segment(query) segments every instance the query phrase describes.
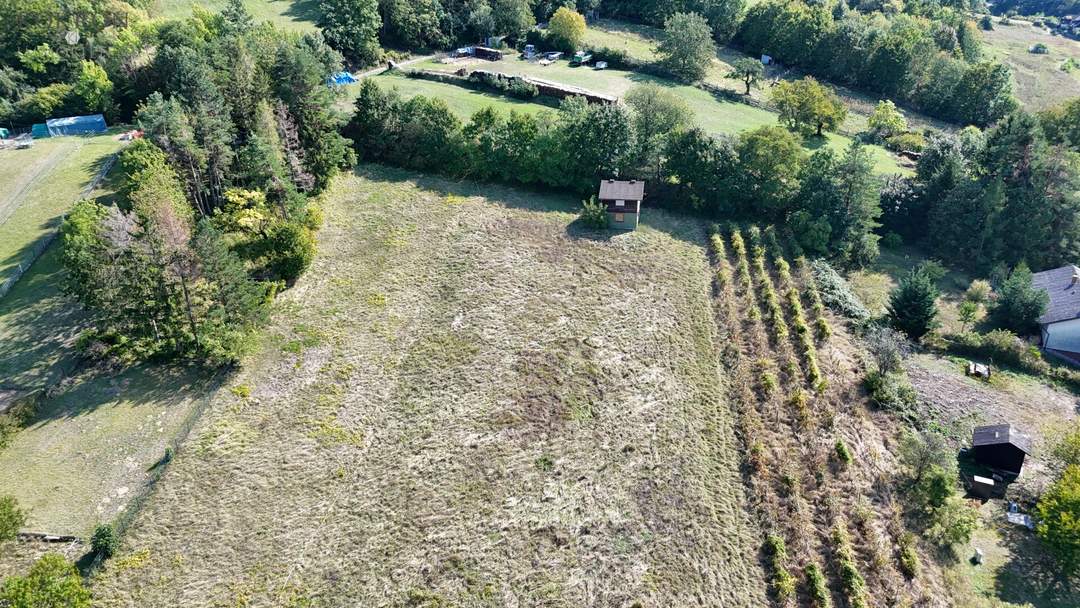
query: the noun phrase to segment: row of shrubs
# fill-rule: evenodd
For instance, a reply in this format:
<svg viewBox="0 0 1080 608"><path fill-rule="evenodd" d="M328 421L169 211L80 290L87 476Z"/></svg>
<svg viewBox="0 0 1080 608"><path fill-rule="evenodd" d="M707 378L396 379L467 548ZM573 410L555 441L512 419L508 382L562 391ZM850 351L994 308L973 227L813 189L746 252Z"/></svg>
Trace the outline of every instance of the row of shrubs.
<svg viewBox="0 0 1080 608"><path fill-rule="evenodd" d="M935 345L948 352L959 356L987 360L999 365L1004 365L1063 384L1071 390L1080 392L1080 371L1063 366L1051 365L1044 357L1037 347L1027 343L1010 331L1002 329L996 329L984 334L973 332L965 332L941 336L941 342Z"/></svg>
<svg viewBox="0 0 1080 608"><path fill-rule="evenodd" d="M427 80L482 90L489 90L516 98L530 100L539 96L539 90L537 86L519 77L509 77L494 73L481 71L474 71L466 77L457 74L426 70L410 70L404 73L408 78Z"/></svg>

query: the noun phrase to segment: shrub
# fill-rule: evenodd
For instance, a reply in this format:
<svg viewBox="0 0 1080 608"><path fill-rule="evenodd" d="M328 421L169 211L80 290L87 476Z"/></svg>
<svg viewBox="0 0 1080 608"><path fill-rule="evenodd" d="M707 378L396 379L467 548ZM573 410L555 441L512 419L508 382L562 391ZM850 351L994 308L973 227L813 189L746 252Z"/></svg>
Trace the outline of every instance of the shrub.
<svg viewBox="0 0 1080 608"><path fill-rule="evenodd" d="M910 349L910 344L903 335L889 327L875 325L868 328L864 335L864 343L869 353L874 359L878 373L882 374L900 371L902 363Z"/></svg>
<svg viewBox="0 0 1080 608"><path fill-rule="evenodd" d="M917 554L915 536L909 532L904 532L899 539L899 562L901 572L909 579L917 578L921 565L920 560Z"/></svg>
<svg viewBox="0 0 1080 608"><path fill-rule="evenodd" d="M964 294L964 300L978 304L983 304L989 301L992 290L990 283L987 280L977 279L972 281Z"/></svg>
<svg viewBox="0 0 1080 608"><path fill-rule="evenodd" d="M12 608L91 608L91 599L89 591L83 587L81 577L77 569L61 555L56 553L47 553L35 562L26 576L13 576L6 578L0 591L0 605Z"/></svg>
<svg viewBox="0 0 1080 608"><path fill-rule="evenodd" d="M811 605L815 608L831 608L832 605L830 596L825 578L819 566L814 562L805 567L805 573L807 580L808 592L811 601Z"/></svg>
<svg viewBox="0 0 1080 608"><path fill-rule="evenodd" d="M890 231L883 236L880 241L881 246L889 249L900 248L903 244L903 239L898 233Z"/></svg>
<svg viewBox="0 0 1080 608"><path fill-rule="evenodd" d="M290 283L296 280L309 267L313 260L316 252L315 240L311 231L301 224L290 222L282 222L274 228L267 243L268 255L268 268L275 277Z"/></svg>
<svg viewBox="0 0 1080 608"><path fill-rule="evenodd" d="M1029 345L1010 331L999 329L983 334L973 332L945 335L945 347L947 351L962 356L990 360L997 364L1011 366L1038 375L1050 372L1050 367L1036 347Z"/></svg>
<svg viewBox="0 0 1080 608"><path fill-rule="evenodd" d="M15 497L4 495L0 497L0 543L12 540L16 538L20 528L26 523L26 512L20 509Z"/></svg>
<svg viewBox="0 0 1080 608"><path fill-rule="evenodd" d="M112 525L108 524L100 524L95 529L91 541L91 546L92 552L106 559L111 557L115 554L119 544L119 540Z"/></svg>
<svg viewBox="0 0 1080 608"><path fill-rule="evenodd" d="M1012 330L1019 334L1033 333L1038 327L1037 319L1044 313L1049 302L1049 297L1045 290L1034 288L1032 280L1032 272L1021 262L998 288L998 295L990 312L990 318L996 327Z"/></svg>
<svg viewBox="0 0 1080 608"><path fill-rule="evenodd" d="M896 152L922 152L927 144L926 138L921 133L903 133L884 138L885 147L890 150Z"/></svg>
<svg viewBox="0 0 1080 608"><path fill-rule="evenodd" d="M837 459L840 464L844 466L850 464L853 460L853 456L848 448L842 439L837 439L834 447Z"/></svg>
<svg viewBox="0 0 1080 608"><path fill-rule="evenodd" d="M910 418L914 416L914 410L917 403L917 394L904 375L899 373L882 373L875 371L868 374L864 380L864 385L868 392L872 403L879 408L897 413L902 417Z"/></svg>
<svg viewBox="0 0 1080 608"><path fill-rule="evenodd" d="M867 604L866 597L866 587L865 582L858 569L852 549L850 536L843 522L838 522L834 527L832 535L842 589L849 602L850 608L866 608Z"/></svg>
<svg viewBox="0 0 1080 608"><path fill-rule="evenodd" d="M994 29L993 22L992 18L988 15L984 15L979 21L980 28L986 31L991 31Z"/></svg>
<svg viewBox="0 0 1080 608"><path fill-rule="evenodd" d="M773 572L773 578L772 582L778 599L783 602L795 596L795 579L783 564L787 559L786 545L782 537L771 533L766 539L765 546L768 559Z"/></svg>
<svg viewBox="0 0 1080 608"><path fill-rule="evenodd" d="M1036 54L1049 54L1049 48L1045 44L1040 42L1035 44L1029 48L1029 52Z"/></svg>
<svg viewBox="0 0 1080 608"><path fill-rule="evenodd" d="M608 220L606 207L593 196L586 200L582 200L582 210L580 216L581 221L585 226L596 229L606 228L608 224Z"/></svg>
<svg viewBox="0 0 1080 608"><path fill-rule="evenodd" d="M857 320L864 320L870 318L870 313L855 294L845 279L829 264L823 260L811 260L810 265L818 290L821 299L825 306L846 317Z"/></svg>
<svg viewBox="0 0 1080 608"><path fill-rule="evenodd" d="M936 300L939 294L934 279L934 269L928 266L922 266L913 270L903 278L891 294L889 303L887 308L892 325L912 339L917 340L934 328L938 326Z"/></svg>
<svg viewBox="0 0 1080 608"><path fill-rule="evenodd" d="M954 494L947 499L942 506L933 511L931 525L926 534L931 541L943 546L949 546L967 543L978 526L978 512L959 496Z"/></svg>

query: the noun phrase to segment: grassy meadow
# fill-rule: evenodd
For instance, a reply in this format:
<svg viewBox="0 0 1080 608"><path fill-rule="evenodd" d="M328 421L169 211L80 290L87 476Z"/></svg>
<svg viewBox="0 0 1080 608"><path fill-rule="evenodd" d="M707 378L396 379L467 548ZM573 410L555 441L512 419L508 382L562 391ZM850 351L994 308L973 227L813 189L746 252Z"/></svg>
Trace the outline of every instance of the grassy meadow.
<svg viewBox="0 0 1080 608"><path fill-rule="evenodd" d="M318 17L318 0L245 0L244 4L257 22L268 21L283 28L302 32L315 30ZM182 18L190 15L192 6L197 4L214 12L218 12L226 6L228 0L150 0L149 10L151 15L172 18Z"/></svg>
<svg viewBox="0 0 1080 608"><path fill-rule="evenodd" d="M1025 21L1014 20L1009 26L995 22L993 31L982 31L986 54L990 57L999 60L1011 68L1015 85L1015 94L1026 109L1033 110L1042 110L1080 95L1080 66L1069 72L1060 69L1064 61L1070 57L1080 63L1080 42L1054 35ZM1038 43L1046 44L1049 52L1045 54L1030 53L1029 48Z"/></svg>
<svg viewBox="0 0 1080 608"><path fill-rule="evenodd" d="M33 148L22 150L11 148L0 150L0 283L17 273L20 264L27 264L39 242L59 226L62 216L76 201L99 172L103 163L122 146L114 132L100 135L37 139ZM102 195L104 190L89 193L90 198Z"/></svg>
<svg viewBox="0 0 1080 608"><path fill-rule="evenodd" d="M760 606L766 601L755 553L759 539L745 518L735 435L717 357L704 233L700 222L652 210L634 233L591 232L576 224L576 199L437 179L385 168L363 166L336 181L323 200L327 220L314 266L279 302L262 348L215 400L126 536L121 554L94 579L96 606L195 605L350 605L479 606L689 605Z"/></svg>

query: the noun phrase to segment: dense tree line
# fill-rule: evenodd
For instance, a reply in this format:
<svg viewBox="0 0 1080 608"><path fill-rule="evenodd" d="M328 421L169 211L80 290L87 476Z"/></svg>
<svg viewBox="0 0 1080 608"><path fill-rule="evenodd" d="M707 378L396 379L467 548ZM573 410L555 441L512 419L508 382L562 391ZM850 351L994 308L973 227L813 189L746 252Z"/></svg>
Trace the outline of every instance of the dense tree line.
<svg viewBox="0 0 1080 608"><path fill-rule="evenodd" d="M1080 14L1080 0L999 0L991 5L995 14L1016 13L1024 15L1047 15L1060 16Z"/></svg>
<svg viewBox="0 0 1080 608"><path fill-rule="evenodd" d="M997 275L1021 262L1038 270L1075 262L1080 250L1080 161L1075 151L1048 141L1038 120L1033 115L1019 112L1010 115L984 134L972 128L955 135L939 135L932 137L917 165L915 177L893 177L882 191L883 229L897 233L908 242L919 243L943 260L986 274L998 266Z"/></svg>
<svg viewBox="0 0 1080 608"><path fill-rule="evenodd" d="M24 111L46 89L69 86L78 100L98 100L82 109L103 109L113 118L133 121L144 130L144 138L126 147L119 160L120 186L116 205L80 202L62 225L67 290L92 312L95 327L82 341L92 352L133 360L191 354L212 366L237 360L254 328L261 322L273 292L297 278L312 260L319 213L308 205L308 197L321 191L338 168L356 162L349 143L338 133L345 119L331 108L336 96L325 84L326 76L341 67L342 58L318 34L298 35L280 31L268 24L256 25L239 0L234 0L218 15L197 8L185 20L145 21L133 10L124 24L109 17L122 2L89 0L82 3L33 3L21 14L29 29L20 37L4 37L0 53L16 56L34 74L26 53L61 43L71 56L45 57L39 88L16 92L22 96L6 106L23 118L37 120L55 115L56 107L31 116ZM79 21L101 25L98 37L85 48L52 38L52 29L77 11ZM79 76L92 70L108 87L83 87ZM93 37L93 28L81 30L82 41ZM36 18L46 25L30 28Z"/></svg>
<svg viewBox="0 0 1080 608"><path fill-rule="evenodd" d="M999 63L983 59L979 35L973 22L953 11L939 10L930 17L904 14L887 17L879 12L864 13L846 9L844 2L836 5L808 4L798 0L773 0L750 8L734 41L752 55L767 54L786 64L800 67L831 81L869 90L886 97L904 101L931 115L964 124L987 125L1005 116L1016 107L1008 69Z"/></svg>
<svg viewBox="0 0 1080 608"><path fill-rule="evenodd" d="M798 135L779 126L757 129L735 138L713 137L690 125L690 113L675 95L658 87L636 89L627 94L628 108L618 105L590 105L580 98L566 100L557 112L503 114L490 106L479 111L463 125L441 100L418 96L407 100L367 79L362 84L354 116L345 133L353 139L362 158L410 168L473 178L567 189L586 195L594 192L599 178L635 176L654 180L649 194L653 203L678 206L714 217L748 217L792 224L801 244L813 255L832 255L847 266L861 266L877 256L877 238L872 232L878 212L878 185L867 150L857 143L839 154L825 147L807 157Z"/></svg>

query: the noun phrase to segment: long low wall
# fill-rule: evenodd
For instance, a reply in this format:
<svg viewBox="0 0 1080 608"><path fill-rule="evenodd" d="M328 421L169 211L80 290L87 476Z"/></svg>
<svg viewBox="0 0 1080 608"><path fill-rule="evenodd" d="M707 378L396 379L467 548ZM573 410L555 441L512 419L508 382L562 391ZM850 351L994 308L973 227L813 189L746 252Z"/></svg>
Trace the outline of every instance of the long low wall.
<svg viewBox="0 0 1080 608"><path fill-rule="evenodd" d="M464 75L459 72L455 73L432 70L414 70L407 72L410 77L418 78L469 87L473 87L477 84L468 77L473 74L485 74L497 79L512 80L520 80L536 86L541 96L563 99L570 97L583 97L590 103L614 104L618 101L617 97L555 82L522 75L515 75L486 70L475 70Z"/></svg>

